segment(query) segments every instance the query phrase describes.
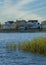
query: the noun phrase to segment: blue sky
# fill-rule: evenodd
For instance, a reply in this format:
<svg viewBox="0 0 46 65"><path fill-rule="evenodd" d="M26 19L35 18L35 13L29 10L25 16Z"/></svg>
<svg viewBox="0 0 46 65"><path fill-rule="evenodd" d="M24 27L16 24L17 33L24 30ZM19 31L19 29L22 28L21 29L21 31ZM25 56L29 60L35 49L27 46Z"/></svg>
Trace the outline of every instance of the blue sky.
<svg viewBox="0 0 46 65"><path fill-rule="evenodd" d="M0 22L3 23L7 21L8 20L13 20L14 21L18 19L18 20L21 19L29 20L32 19L38 19L39 22L43 22L41 21L46 20L46 0L0 0Z"/></svg>

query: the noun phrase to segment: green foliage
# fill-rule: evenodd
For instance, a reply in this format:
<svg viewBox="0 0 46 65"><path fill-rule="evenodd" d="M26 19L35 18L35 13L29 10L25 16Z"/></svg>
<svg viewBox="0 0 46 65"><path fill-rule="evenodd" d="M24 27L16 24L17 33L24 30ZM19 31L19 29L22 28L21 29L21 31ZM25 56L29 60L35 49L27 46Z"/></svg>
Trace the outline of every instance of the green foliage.
<svg viewBox="0 0 46 65"><path fill-rule="evenodd" d="M35 53L42 54L46 55L46 38L37 38L39 39L35 39L31 41L26 42L22 42L24 43L18 45L19 49L24 51L31 52Z"/></svg>

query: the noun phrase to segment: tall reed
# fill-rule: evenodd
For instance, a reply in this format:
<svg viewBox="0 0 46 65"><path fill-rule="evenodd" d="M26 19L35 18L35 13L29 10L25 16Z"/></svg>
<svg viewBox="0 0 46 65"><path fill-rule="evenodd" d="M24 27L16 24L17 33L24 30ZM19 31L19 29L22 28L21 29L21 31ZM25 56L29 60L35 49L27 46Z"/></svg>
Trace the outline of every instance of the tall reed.
<svg viewBox="0 0 46 65"><path fill-rule="evenodd" d="M19 49L19 50L28 51L26 52L31 52L35 53L42 54L46 55L46 38L38 38L31 41L25 42L24 41L21 45L21 43L18 45Z"/></svg>

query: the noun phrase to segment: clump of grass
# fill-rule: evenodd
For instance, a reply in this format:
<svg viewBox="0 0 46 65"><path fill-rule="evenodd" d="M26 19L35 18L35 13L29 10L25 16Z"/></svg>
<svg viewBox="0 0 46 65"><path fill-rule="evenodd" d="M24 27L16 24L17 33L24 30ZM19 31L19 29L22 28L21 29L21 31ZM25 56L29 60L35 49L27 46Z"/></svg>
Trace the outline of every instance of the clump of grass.
<svg viewBox="0 0 46 65"><path fill-rule="evenodd" d="M22 42L24 43L18 45L19 49L24 51L31 52L35 53L42 54L46 55L46 38L37 38L39 39L35 39L31 41L26 42Z"/></svg>
<svg viewBox="0 0 46 65"><path fill-rule="evenodd" d="M7 44L6 47L8 50L16 50L16 44Z"/></svg>

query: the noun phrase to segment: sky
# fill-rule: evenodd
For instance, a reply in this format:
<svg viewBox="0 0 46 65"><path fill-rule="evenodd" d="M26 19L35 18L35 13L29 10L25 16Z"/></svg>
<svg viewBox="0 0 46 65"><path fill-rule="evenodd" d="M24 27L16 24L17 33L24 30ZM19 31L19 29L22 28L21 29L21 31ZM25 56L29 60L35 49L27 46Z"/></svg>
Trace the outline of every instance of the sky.
<svg viewBox="0 0 46 65"><path fill-rule="evenodd" d="M10 21L13 20L13 21L25 19L23 20L32 20L33 19L34 20L35 19L39 21L40 22L44 21L45 19L46 21L46 0L0 0L0 22L3 23L10 20Z"/></svg>

